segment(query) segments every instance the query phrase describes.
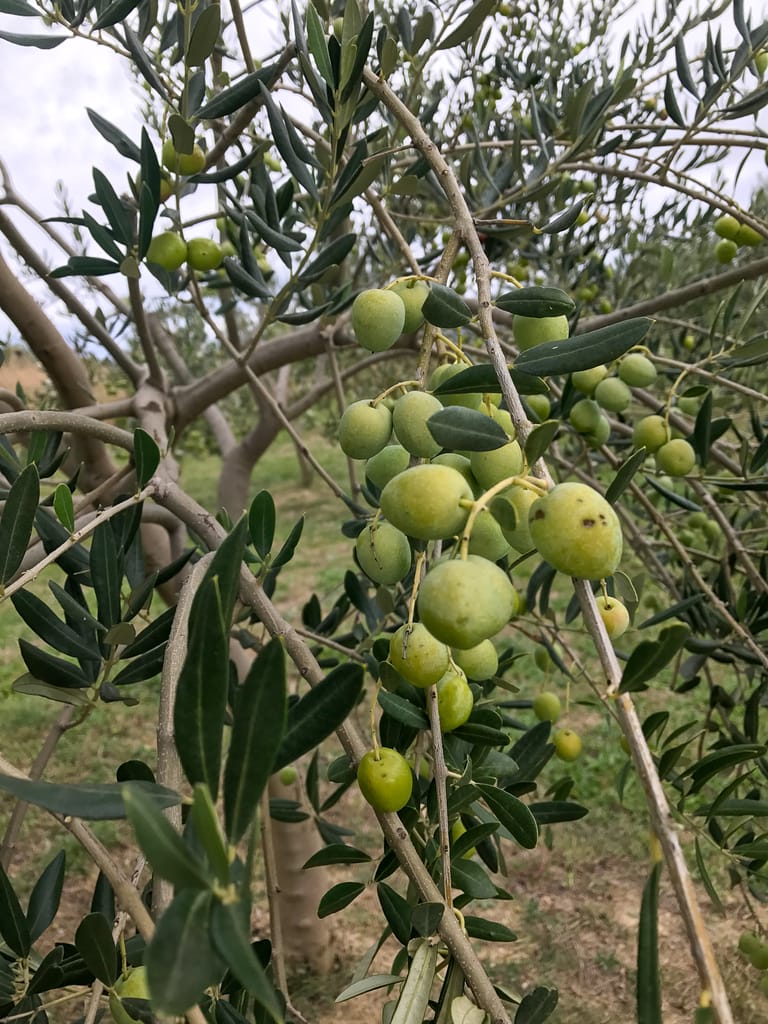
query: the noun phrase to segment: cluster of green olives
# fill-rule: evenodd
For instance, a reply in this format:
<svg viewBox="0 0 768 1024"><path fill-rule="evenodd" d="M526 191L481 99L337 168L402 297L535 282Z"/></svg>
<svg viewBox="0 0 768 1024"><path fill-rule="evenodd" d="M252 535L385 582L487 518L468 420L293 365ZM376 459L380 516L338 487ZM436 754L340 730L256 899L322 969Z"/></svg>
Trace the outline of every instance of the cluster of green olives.
<svg viewBox="0 0 768 1024"><path fill-rule="evenodd" d="M360 569L377 586L411 588L412 617L389 637L388 663L403 680L421 690L435 686L441 730L448 733L466 723L475 705L471 683L490 680L499 669L494 640L519 611L520 601L506 566L511 559L534 550L560 572L579 579L602 580L614 574L622 557L622 531L615 510L597 490L581 482L562 482L551 488L531 475L513 423L497 395L478 393L439 397L434 389L466 366L460 360L438 364L424 388L411 381L393 385L377 397L354 401L343 411L338 428L339 445L348 457L364 462L365 494L374 508L357 533L354 552ZM394 344L402 332L415 329L428 288L402 287L361 292L352 308L352 324L361 346L376 351ZM360 763L358 778L363 795L378 811L399 810L411 796L411 771L399 752L377 746ZM507 437L493 450L447 450L430 430L430 420L450 403L464 405L495 420ZM532 345L567 334L567 318L539 318L534 326L515 316L517 344ZM614 598L605 598L604 619L616 636L629 623L626 609ZM566 729L553 737L558 755L567 760L579 756L579 736ZM407 309L402 295L418 300L418 315Z"/></svg>
<svg viewBox="0 0 768 1024"><path fill-rule="evenodd" d="M764 237L748 225L742 223L731 215L726 214L717 218L713 226L715 234L719 237L719 241L715 244L714 252L717 262L723 264L731 262L735 257L740 246L754 247L765 241Z"/></svg>

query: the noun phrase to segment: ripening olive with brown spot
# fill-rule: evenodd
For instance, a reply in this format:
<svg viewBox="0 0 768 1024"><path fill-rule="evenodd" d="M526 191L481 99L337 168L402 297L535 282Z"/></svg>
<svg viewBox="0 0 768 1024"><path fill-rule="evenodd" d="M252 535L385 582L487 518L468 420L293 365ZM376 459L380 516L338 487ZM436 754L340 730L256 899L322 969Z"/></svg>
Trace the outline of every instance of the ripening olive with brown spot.
<svg viewBox="0 0 768 1024"><path fill-rule="evenodd" d="M529 513L529 526L533 542L542 557L556 569L574 578L589 579L600 579L613 575L621 559L623 542L620 523L614 509L604 497L588 485L577 482L560 483L532 504Z"/></svg>

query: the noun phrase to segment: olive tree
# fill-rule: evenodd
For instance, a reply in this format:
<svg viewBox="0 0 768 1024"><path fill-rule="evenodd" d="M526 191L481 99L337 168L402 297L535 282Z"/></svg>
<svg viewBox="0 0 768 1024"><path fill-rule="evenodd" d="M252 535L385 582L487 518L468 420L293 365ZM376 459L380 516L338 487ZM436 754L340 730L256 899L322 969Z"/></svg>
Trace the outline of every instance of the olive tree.
<svg viewBox="0 0 768 1024"><path fill-rule="evenodd" d="M13 392L0 395L4 504L0 522L0 583L39 643L18 640L26 670L13 687L66 705L29 775L2 757L0 787L18 801L3 843L6 867L28 802L45 808L99 866L102 894L71 938L42 957L34 947L58 913L64 858L50 861L24 906L5 871L0 876L0 996L4 1018L45 1019L46 1008L89 989L85 1019L93 1022L106 999L116 1020L175 1014L191 1022L259 1020L292 1015L275 887L275 818L296 816L270 779L336 733L345 753L329 767L330 793L321 792L314 755L305 782L322 842L312 866L370 861L323 814L357 779L384 837L374 876L385 922L362 975L342 995L391 988L387 1020L544 1021L558 1003L553 987L507 994L488 976L472 940L510 941L508 929L465 908L496 895L505 846L536 847L542 827L583 816L567 775L546 795L536 781L550 758L578 756L578 739L517 675L516 622L617 720L645 793L659 854L644 891L638 938L638 1021L662 1019L655 925L661 863L668 869L703 988L696 1021L733 1021L675 825L686 824L709 896L717 898L701 848L716 846L737 885L762 898L766 863L764 705L766 654L764 335L757 322L768 230L760 196L750 209L735 200L763 157L767 24L753 25L739 1L715 11L663 6L625 25L609 5L457 3L445 8L275 5L285 40L277 52L259 51L258 12L211 3L0 3L0 10L44 27L1 36L3 44L49 49L82 34L129 62L143 87L147 118L139 139L90 109L92 126L125 160L126 177L114 181L95 167L90 208L52 219L34 210L5 172L0 217L0 307L49 374L59 407L34 410ZM299 521L278 548L269 480L250 478L280 429L338 499L339 524L350 541L350 570L331 610L309 594L300 621L288 621L273 601L301 536ZM57 784L40 779L61 735L98 702L131 702L129 685L159 678L156 763L119 763L114 784ZM175 452L201 417L222 459L217 510L204 510L180 487ZM329 400L337 406L350 480L333 479L302 436L300 415ZM675 728L664 710L640 719L634 698L663 672L664 685L690 692L691 722ZM88 820L128 817L140 852L131 878L92 833ZM96 343L125 379L127 397L95 402L81 349ZM268 878L271 941L251 942L252 872L261 857ZM35 301L28 280L35 275L67 309L74 345ZM322 894L319 917L343 911L366 887L348 880ZM435 641L441 672L433 677L413 668L419 626ZM27 239L25 221L34 221L63 254L51 268ZM387 933L401 945L391 973L368 973ZM64 575L47 604L29 588L55 562ZM765 955L760 920L742 946L756 967ZM581 620L594 658L589 669L570 635ZM534 706L542 721L525 727L506 712ZM205 196L211 217L188 214L192 196ZM400 451L363 466L387 448L393 420ZM633 647L618 640L631 617Z"/></svg>

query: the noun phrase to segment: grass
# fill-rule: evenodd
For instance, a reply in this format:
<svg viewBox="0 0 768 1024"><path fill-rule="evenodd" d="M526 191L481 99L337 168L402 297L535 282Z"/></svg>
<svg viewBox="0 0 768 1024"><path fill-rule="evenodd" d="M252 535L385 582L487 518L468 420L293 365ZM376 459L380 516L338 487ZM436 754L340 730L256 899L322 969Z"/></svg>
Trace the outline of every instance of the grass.
<svg viewBox="0 0 768 1024"><path fill-rule="evenodd" d="M620 800L615 783L627 764L615 722L581 681L568 687L559 672L537 669L532 658L541 624L528 616L509 631L509 642L529 655L518 661L509 676L525 698L546 687L571 696L566 722L582 734L585 754L571 765L552 760L541 776L538 798L567 776L573 781L569 797L591 808L586 819L546 829L536 851L506 850L506 875L499 881L515 898L509 902L477 905L470 911L498 918L519 933L514 946L494 945L480 949L496 983L517 991L548 980L559 985L562 999L552 1024L605 1024L633 1019L634 940L641 889L649 867L647 814L639 785L631 776ZM298 463L290 440L281 436L258 464L251 483L251 496L268 483L277 508L277 545L302 515L305 527L293 561L280 574L275 601L294 622L314 589L326 612L352 563L352 542L341 534L339 523L350 516L316 476L308 488L301 485ZM134 757L153 765L157 681L130 688L141 701L136 707L101 703L61 739L47 779L112 781L117 764ZM334 923L339 960L324 979L297 971L294 977L296 1002L316 1014L318 1024L338 1020L341 1011L351 1024L378 1016L380 1002L352 1001L340 1011L331 998L350 981L354 963L382 925L375 888L369 885L364 895ZM11 692L12 681L25 670L18 656L19 619L9 602L0 603L0 690L3 755L20 768L28 770L43 737L63 706ZM666 887L662 899L662 955L667 993L666 1024L689 1024L698 994L671 892ZM29 811L10 872L22 895L28 893L35 878L63 841L43 812ZM718 943L743 1024L758 1024L757 978L747 978L747 993L733 953L741 923L729 917L718 924ZM88 862L72 841L64 839L70 870L65 897L69 902L57 937L71 940L74 927L88 905L95 876ZM182 461L181 483L204 507L216 511L217 460L195 457ZM363 834L350 840L378 852L380 839L359 796L351 791L327 816ZM130 871L134 854L124 824L98 823L97 832ZM686 700L671 697L662 684L637 698L642 715L663 705L679 717ZM320 437L313 449L324 466L339 480L344 480L346 462L336 446ZM585 663L594 669L588 638L575 622L565 634ZM560 622L568 594L553 595L555 614ZM47 600L47 580L39 579L32 589ZM0 817L10 813L11 800L0 796ZM531 711L515 711L520 720L533 723ZM525 588L525 564L515 578ZM344 869L334 881L359 875Z"/></svg>

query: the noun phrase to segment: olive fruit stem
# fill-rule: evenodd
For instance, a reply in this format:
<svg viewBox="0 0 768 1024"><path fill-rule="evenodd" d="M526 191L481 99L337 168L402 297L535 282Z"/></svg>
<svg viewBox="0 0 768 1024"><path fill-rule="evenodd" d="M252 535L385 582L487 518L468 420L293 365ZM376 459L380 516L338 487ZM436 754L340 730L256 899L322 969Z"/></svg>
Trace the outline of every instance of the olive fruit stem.
<svg viewBox="0 0 768 1024"><path fill-rule="evenodd" d="M409 387L422 387L421 382L415 379L395 383L387 388L373 399L370 404L374 408L384 399L392 393L400 389L405 389Z"/></svg>
<svg viewBox="0 0 768 1024"><path fill-rule="evenodd" d="M491 270L489 275L493 278L497 278L512 284L514 287L521 288L523 287L519 280L512 275L499 271Z"/></svg>
<svg viewBox="0 0 768 1024"><path fill-rule="evenodd" d="M381 758L377 734L375 714L378 698L382 685L380 678L377 682L370 708L369 719L369 723L374 759L378 762Z"/></svg>
<svg viewBox="0 0 768 1024"><path fill-rule="evenodd" d="M479 514L486 509L490 500L514 484L533 491L540 497L546 493L546 488L539 479L526 476L512 476L497 483L472 502L467 499L460 499L459 504L465 507L472 507L462 534L460 546L460 556L463 561L467 558L472 529Z"/></svg>
<svg viewBox="0 0 768 1024"><path fill-rule="evenodd" d="M421 551L416 554L414 573L414 580L408 604L407 625L406 635L410 634L414 619L419 587L423 573L426 557L426 551ZM403 648L405 658L405 638Z"/></svg>
<svg viewBox="0 0 768 1024"><path fill-rule="evenodd" d="M453 910L450 847L450 830L448 818L447 795L447 768L445 760L439 714L438 695L437 687L433 685L428 689L427 700L432 740L433 763L432 768L437 800L439 841L442 871L443 894L446 906L449 910Z"/></svg>
<svg viewBox="0 0 768 1024"><path fill-rule="evenodd" d="M457 362L465 363L468 367L472 365L471 361L469 359L464 353L462 349L454 342L438 331L437 335L437 339L453 354L457 357Z"/></svg>

